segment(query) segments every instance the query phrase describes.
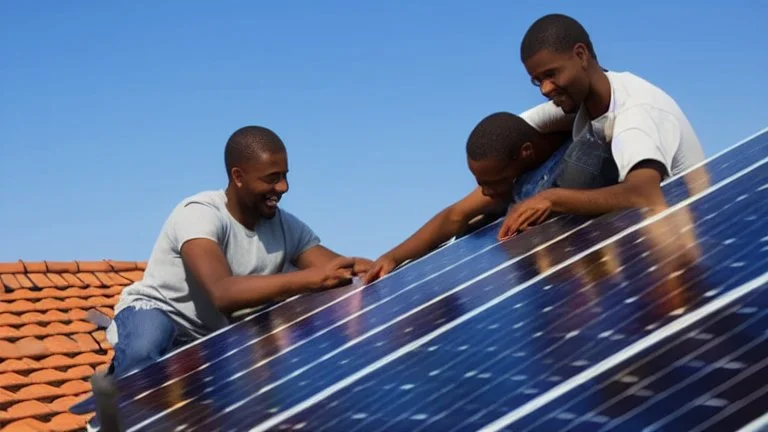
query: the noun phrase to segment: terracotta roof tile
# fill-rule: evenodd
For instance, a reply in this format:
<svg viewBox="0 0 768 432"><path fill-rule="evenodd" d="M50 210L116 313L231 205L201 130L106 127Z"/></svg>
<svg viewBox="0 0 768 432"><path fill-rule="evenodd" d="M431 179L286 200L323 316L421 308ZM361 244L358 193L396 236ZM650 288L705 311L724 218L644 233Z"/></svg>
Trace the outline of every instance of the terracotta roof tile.
<svg viewBox="0 0 768 432"><path fill-rule="evenodd" d="M79 270L81 272L99 272L112 271L112 267L108 262L104 261L98 261L96 262L78 262Z"/></svg>
<svg viewBox="0 0 768 432"><path fill-rule="evenodd" d="M15 289L22 288L20 284L14 275L15 274L4 274L0 275L0 282L6 287L11 289Z"/></svg>
<svg viewBox="0 0 768 432"><path fill-rule="evenodd" d="M0 359L9 358L19 358L20 356L19 351L14 343L2 340L0 340Z"/></svg>
<svg viewBox="0 0 768 432"><path fill-rule="evenodd" d="M143 271L130 271L128 272L119 272L119 275L133 282L140 281L143 277Z"/></svg>
<svg viewBox="0 0 768 432"><path fill-rule="evenodd" d="M0 326L0 340L9 339L16 339L22 337L20 331L14 327L8 326Z"/></svg>
<svg viewBox="0 0 768 432"><path fill-rule="evenodd" d="M70 273L62 273L62 277L71 285L69 286L81 287L85 287L86 285L84 282L77 278L74 274Z"/></svg>
<svg viewBox="0 0 768 432"><path fill-rule="evenodd" d="M45 273L33 273L28 275L29 278L36 287L41 288L53 287L56 285L47 277L46 277Z"/></svg>
<svg viewBox="0 0 768 432"><path fill-rule="evenodd" d="M47 271L47 266L45 262L21 261L25 269L25 273L43 273Z"/></svg>
<svg viewBox="0 0 768 432"><path fill-rule="evenodd" d="M70 285L60 274L54 273L46 273L45 275L49 278L56 288L66 288L70 286Z"/></svg>
<svg viewBox="0 0 768 432"><path fill-rule="evenodd" d="M16 342L16 347L19 357L32 358L38 358L47 356L54 352L49 349L47 344L39 339L34 337L26 337ZM0 353L0 357L4 354Z"/></svg>
<svg viewBox="0 0 768 432"><path fill-rule="evenodd" d="M95 371L105 369L114 354L104 332L88 320L88 310L95 309L109 317L113 317L113 308L123 288L133 282L142 278L146 263L113 261L83 262L20 261L11 263L0 263L0 389L0 431L67 431L82 430L91 414L79 416L67 412L68 408L90 393L89 379Z"/></svg>
<svg viewBox="0 0 768 432"><path fill-rule="evenodd" d="M6 263L0 263L0 273L23 273L26 271L23 262L19 261L18 262Z"/></svg>
<svg viewBox="0 0 768 432"><path fill-rule="evenodd" d="M24 288L34 288L35 286L26 274L15 274L16 278L20 286Z"/></svg>
<svg viewBox="0 0 768 432"><path fill-rule="evenodd" d="M41 367L40 363L34 360L30 359L11 359L0 362L0 373L4 372L13 371L24 371L32 369L36 369ZM2 389L1 385L0 389Z"/></svg>
<svg viewBox="0 0 768 432"><path fill-rule="evenodd" d="M35 400L30 400L21 402L14 405L7 409L5 413L0 412L0 420L13 420L21 418L31 417L51 414L52 410L44 404Z"/></svg>
<svg viewBox="0 0 768 432"><path fill-rule="evenodd" d="M138 269L138 263L134 262L118 261L107 260L107 261L115 272L122 271L129 271Z"/></svg>
<svg viewBox="0 0 768 432"><path fill-rule="evenodd" d="M14 386L25 385L29 383L27 377L22 376L14 372L7 372L3 373L0 373L0 387L10 387Z"/></svg>
<svg viewBox="0 0 768 432"><path fill-rule="evenodd" d="M94 273L88 273L80 272L75 274L75 276L86 284L92 286L101 286L103 285L95 275Z"/></svg>
<svg viewBox="0 0 768 432"><path fill-rule="evenodd" d="M75 273L79 271L78 265L75 261L67 262L62 262L46 261L47 271L54 273Z"/></svg>
<svg viewBox="0 0 768 432"><path fill-rule="evenodd" d="M2 313L0 316L0 326L17 325L21 324L23 322L19 316L15 314L9 313Z"/></svg>

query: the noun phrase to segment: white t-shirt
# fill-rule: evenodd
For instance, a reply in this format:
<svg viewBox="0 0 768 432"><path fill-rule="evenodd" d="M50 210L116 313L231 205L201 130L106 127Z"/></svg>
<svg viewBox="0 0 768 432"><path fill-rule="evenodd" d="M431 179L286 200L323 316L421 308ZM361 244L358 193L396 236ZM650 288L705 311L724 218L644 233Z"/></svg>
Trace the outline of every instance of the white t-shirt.
<svg viewBox="0 0 768 432"><path fill-rule="evenodd" d="M611 103L606 113L592 121L593 129L610 143L613 156L618 168L620 182L624 180L631 169L639 162L650 159L662 163L666 168L668 176L677 174L704 160L704 153L694 129L678 105L667 93L645 80L629 72L605 72L611 84ZM586 108L582 105L576 115L567 115L550 101L532 108L522 113L521 117L538 130L545 133L572 130L574 139L582 133L590 120Z"/></svg>
<svg viewBox="0 0 768 432"><path fill-rule="evenodd" d="M227 198L223 189L199 193L185 199L173 210L164 225L151 254L143 279L125 288L116 307L115 314L127 306L142 308L158 308L165 311L193 336L200 337L217 330L229 324L228 318L215 307L206 291L197 282L182 262L181 246L190 239L207 238L219 244L235 276L254 275L268 275L283 272L301 253L321 242L311 229L296 217L284 210L279 210L274 218L267 220L261 220L254 230L249 230L232 217L226 207ZM116 335L110 331L110 341L114 344L119 336L119 328Z"/></svg>

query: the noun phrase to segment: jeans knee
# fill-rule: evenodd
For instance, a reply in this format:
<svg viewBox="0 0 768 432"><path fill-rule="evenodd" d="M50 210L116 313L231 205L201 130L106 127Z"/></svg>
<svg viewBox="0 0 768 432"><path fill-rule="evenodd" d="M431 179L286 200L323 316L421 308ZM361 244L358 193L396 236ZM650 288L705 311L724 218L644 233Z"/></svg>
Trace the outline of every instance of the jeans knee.
<svg viewBox="0 0 768 432"><path fill-rule="evenodd" d="M144 366L160 358L172 347L176 334L175 324L165 312L157 309L146 309L126 308L118 313L114 322L116 327L117 341L115 345L115 356L113 360L114 373L119 376Z"/></svg>

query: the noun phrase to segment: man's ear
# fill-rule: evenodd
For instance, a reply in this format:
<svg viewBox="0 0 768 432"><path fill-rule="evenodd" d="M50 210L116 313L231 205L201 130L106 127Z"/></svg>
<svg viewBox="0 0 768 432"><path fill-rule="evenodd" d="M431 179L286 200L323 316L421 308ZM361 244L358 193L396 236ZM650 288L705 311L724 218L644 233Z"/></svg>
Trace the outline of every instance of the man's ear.
<svg viewBox="0 0 768 432"><path fill-rule="evenodd" d="M588 49L585 44L581 43L577 43L573 49L573 53L578 59L581 67L586 70L588 66L588 61L590 54Z"/></svg>
<svg viewBox="0 0 768 432"><path fill-rule="evenodd" d="M244 174L240 168L236 167L234 167L231 172L231 176L234 184L238 187L242 187L244 183Z"/></svg>
<svg viewBox="0 0 768 432"><path fill-rule="evenodd" d="M523 159L531 159L535 156L534 149L532 143L528 142L526 142L521 146L520 151L520 158Z"/></svg>

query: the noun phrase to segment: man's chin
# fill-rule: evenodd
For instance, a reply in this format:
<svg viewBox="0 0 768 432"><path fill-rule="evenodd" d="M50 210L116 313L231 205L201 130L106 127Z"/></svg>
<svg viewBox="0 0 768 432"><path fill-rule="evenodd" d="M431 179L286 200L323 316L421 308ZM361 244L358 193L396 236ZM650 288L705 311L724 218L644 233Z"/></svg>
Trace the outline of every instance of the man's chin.
<svg viewBox="0 0 768 432"><path fill-rule="evenodd" d="M264 219L271 219L275 217L279 208L276 206L271 206L261 205L260 207L259 205L259 210L260 216Z"/></svg>

